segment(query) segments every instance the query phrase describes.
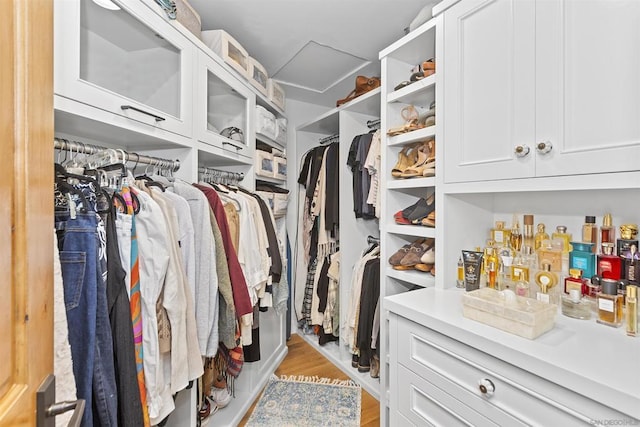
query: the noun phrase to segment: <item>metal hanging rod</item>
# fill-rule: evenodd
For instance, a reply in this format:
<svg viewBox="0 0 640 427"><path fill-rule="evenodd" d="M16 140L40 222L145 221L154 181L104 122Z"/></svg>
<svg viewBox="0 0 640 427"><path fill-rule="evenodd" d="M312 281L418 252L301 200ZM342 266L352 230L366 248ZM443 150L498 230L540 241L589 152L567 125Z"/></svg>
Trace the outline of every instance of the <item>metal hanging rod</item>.
<svg viewBox="0 0 640 427"><path fill-rule="evenodd" d="M319 142L319 144L326 144L335 142L339 142L339 134L335 134L335 135L328 136L320 139Z"/></svg>
<svg viewBox="0 0 640 427"><path fill-rule="evenodd" d="M219 178L219 179L236 181L240 181L244 179L244 173L240 172L236 172L221 170L216 169L207 167L199 167L198 172L206 177Z"/></svg>
<svg viewBox="0 0 640 427"><path fill-rule="evenodd" d="M169 160L161 158L143 155L133 152L130 153L126 151L118 149L113 149L117 152L123 154L125 162L133 162L136 166L139 164L151 165L174 172L178 171L180 167L180 160ZM90 155L111 149L110 148L76 141L71 141L60 138L54 138L54 148L60 150L81 153Z"/></svg>
<svg viewBox="0 0 640 427"><path fill-rule="evenodd" d="M375 119L373 120L368 120L366 124L368 128L373 129L380 129L380 125L381 123L380 119Z"/></svg>
<svg viewBox="0 0 640 427"><path fill-rule="evenodd" d="M367 238L367 243L370 244L379 244L380 242L380 238L369 235Z"/></svg>

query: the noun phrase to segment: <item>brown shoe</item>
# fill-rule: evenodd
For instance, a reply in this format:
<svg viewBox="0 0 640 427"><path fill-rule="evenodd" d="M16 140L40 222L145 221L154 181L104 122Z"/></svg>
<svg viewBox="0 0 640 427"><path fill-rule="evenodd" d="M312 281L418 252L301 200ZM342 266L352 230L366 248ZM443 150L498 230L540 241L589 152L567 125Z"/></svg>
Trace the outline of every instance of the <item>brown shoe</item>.
<svg viewBox="0 0 640 427"><path fill-rule="evenodd" d="M409 252L411 248L415 246L419 246L425 239L419 239L410 244L407 244L402 247L395 253L389 258L389 264L393 266L397 266L401 265L401 261Z"/></svg>
<svg viewBox="0 0 640 427"><path fill-rule="evenodd" d="M372 378L379 378L380 363L377 354L374 353L371 358L370 365L370 369L369 373Z"/></svg>
<svg viewBox="0 0 640 427"><path fill-rule="evenodd" d="M400 262L400 265L405 266L414 266L421 263L421 258L427 251L433 247L434 243L433 239L426 239L419 245L415 246L410 249L405 257L404 256Z"/></svg>

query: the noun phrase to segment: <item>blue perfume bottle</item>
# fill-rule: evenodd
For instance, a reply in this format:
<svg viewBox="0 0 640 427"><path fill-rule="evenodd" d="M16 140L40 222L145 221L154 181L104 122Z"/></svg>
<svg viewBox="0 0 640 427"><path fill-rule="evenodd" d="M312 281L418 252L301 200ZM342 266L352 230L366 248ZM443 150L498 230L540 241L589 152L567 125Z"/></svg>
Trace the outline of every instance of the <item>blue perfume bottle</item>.
<svg viewBox="0 0 640 427"><path fill-rule="evenodd" d="M573 248L569 255L569 268L582 270L582 277L589 280L595 273L595 265L596 257L593 251L594 243L574 242L570 242Z"/></svg>

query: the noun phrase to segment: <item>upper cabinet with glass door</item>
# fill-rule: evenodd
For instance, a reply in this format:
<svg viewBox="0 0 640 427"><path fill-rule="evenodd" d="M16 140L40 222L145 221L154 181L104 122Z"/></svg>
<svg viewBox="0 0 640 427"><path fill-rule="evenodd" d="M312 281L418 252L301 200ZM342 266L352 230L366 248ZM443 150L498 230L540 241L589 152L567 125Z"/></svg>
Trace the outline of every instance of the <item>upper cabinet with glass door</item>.
<svg viewBox="0 0 640 427"><path fill-rule="evenodd" d="M198 64L196 72L195 131L199 150L222 156L221 161L226 161L230 163L250 164L254 146L255 134L253 127L249 125L249 118L256 105L255 94L245 85L217 62L203 52L199 52Z"/></svg>
<svg viewBox="0 0 640 427"><path fill-rule="evenodd" d="M192 133L192 76L195 47L186 38L140 1L114 1L112 9L98 5L106 3L92 0L56 0L54 11L55 19L54 32L55 58L54 89L57 95L105 110L118 116L151 126L150 130L161 129L189 137Z"/></svg>

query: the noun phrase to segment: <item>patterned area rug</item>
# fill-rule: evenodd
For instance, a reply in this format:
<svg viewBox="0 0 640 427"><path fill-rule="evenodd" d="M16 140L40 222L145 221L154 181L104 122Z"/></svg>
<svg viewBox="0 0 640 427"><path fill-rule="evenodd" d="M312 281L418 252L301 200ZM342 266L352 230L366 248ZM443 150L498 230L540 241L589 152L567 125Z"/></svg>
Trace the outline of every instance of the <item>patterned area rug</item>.
<svg viewBox="0 0 640 427"><path fill-rule="evenodd" d="M320 426L360 426L361 404L361 386L350 380L338 380L326 378L285 375L279 378L274 375L269 381L260 399L247 423L247 427L258 427L275 426L279 427Z"/></svg>

